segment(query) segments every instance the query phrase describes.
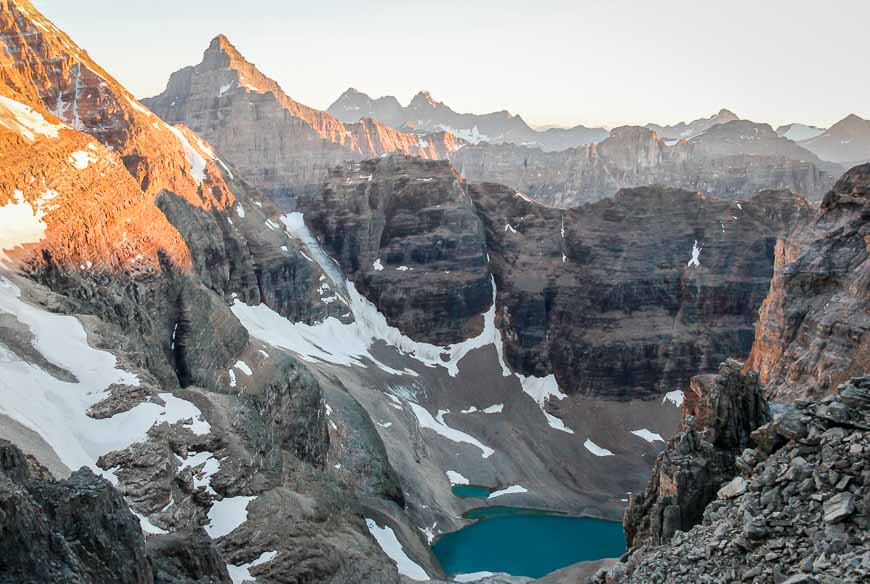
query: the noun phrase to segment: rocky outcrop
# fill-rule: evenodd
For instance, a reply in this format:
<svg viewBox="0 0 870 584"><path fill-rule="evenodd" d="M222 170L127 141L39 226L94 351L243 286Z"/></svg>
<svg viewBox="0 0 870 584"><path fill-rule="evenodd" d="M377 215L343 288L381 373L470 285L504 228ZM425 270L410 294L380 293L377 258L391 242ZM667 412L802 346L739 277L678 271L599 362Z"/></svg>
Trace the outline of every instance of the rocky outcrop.
<svg viewBox="0 0 870 584"><path fill-rule="evenodd" d="M514 370L540 376L554 373L563 391L621 399L649 397L682 388L698 371L710 371L730 355L747 356L752 344L754 321L772 275L775 242L809 217L810 209L803 200L787 192L765 192L739 203L718 200L695 193L657 187L625 190L612 199L564 211L538 204L505 187L488 184L468 187L485 225L491 267L498 289L497 321L504 340L505 356Z"/></svg>
<svg viewBox="0 0 870 584"><path fill-rule="evenodd" d="M777 268L772 280L769 294L760 311L752 352L746 367L759 372L762 382L769 385L770 398L785 401L822 397L831 393L838 384L870 369L870 317L868 311L870 295L870 274L868 264L868 240L870 232L870 164L850 169L824 199L819 215L810 229L796 235L797 243L777 245Z"/></svg>
<svg viewBox="0 0 870 584"><path fill-rule="evenodd" d="M513 115L506 111L494 112L482 115L457 113L444 103L434 100L428 92L422 91L415 95L407 107L403 107L394 96L387 96L375 99L350 87L328 108L328 112L346 123L355 123L367 117L373 118L395 129L410 129L418 132L432 132L447 131L473 144L484 142L495 144L506 143L536 147L548 152L560 151L601 141L608 136L608 131L602 128L590 128L580 125L569 128L550 128L543 130L532 129L519 115Z"/></svg>
<svg viewBox="0 0 870 584"><path fill-rule="evenodd" d="M85 468L77 471L64 481L55 481L10 443L0 440L0 549L0 582L20 584L54 582L154 584L227 584L231 582L226 567L211 540L202 530L187 530L168 535L152 536L145 542L137 519L130 510L123 496L106 481Z"/></svg>
<svg viewBox="0 0 870 584"><path fill-rule="evenodd" d="M201 63L173 73L163 94L142 101L168 123L183 123L210 141L227 160L258 188L278 197L288 197L315 192L330 168L344 161L374 158L388 152L400 152L428 158L444 158L458 146L453 136L442 132L424 136L400 132L369 118L347 125L329 114L303 105L289 98L277 83L264 75L241 55L225 36L221 35L213 40L205 52Z"/></svg>
<svg viewBox="0 0 870 584"><path fill-rule="evenodd" d="M20 450L5 441L0 441L0 549L0 582L20 584L71 581L106 583L152 584L153 578L145 553L143 539L138 522L126 505L122 496L107 482L86 469L74 472L69 479L59 482L31 478L31 469Z"/></svg>
<svg viewBox="0 0 870 584"><path fill-rule="evenodd" d="M717 497L705 507L700 523L685 531L677 531L655 542L647 540L633 547L620 563L596 575L593 582L624 584L658 582L759 582L816 583L863 582L870 578L870 538L870 477L866 468L870 442L870 378L862 376L839 387L839 395L816 402L802 402L751 434L755 447L745 449L735 462L740 474L718 491ZM656 465L661 468L676 451L673 441Z"/></svg>
<svg viewBox="0 0 870 584"><path fill-rule="evenodd" d="M300 202L305 211L305 219L324 247L339 263L357 289L373 302L392 324L415 339L440 345L455 343L479 334L484 323L481 315L492 306L492 289L483 228L472 201L459 178L447 162L397 156L350 165L334 171L318 197Z"/></svg>
<svg viewBox="0 0 870 584"><path fill-rule="evenodd" d="M232 582L226 566L208 535L201 529L184 529L174 533L149 537L146 543L146 548L149 560L154 576L154 584L228 584Z"/></svg>
<svg viewBox="0 0 870 584"><path fill-rule="evenodd" d="M730 360L721 366L719 372L696 377L691 380L682 408L681 433L671 440L665 451L657 460L645 492L631 499L625 514L624 525L628 549L635 549L647 544L656 545L668 542L676 531L686 531L700 522L705 508L715 497L718 490L736 475L735 459L751 444L750 434L770 419L769 408L755 374L741 375L741 363Z"/></svg>
<svg viewBox="0 0 870 584"><path fill-rule="evenodd" d="M508 185L547 205L566 208L611 196L620 189L655 184L697 191L727 199L740 199L766 189L789 190L817 200L828 190L842 170L838 165L823 162L809 151L777 135L769 125L737 120L713 126L700 135L671 144L647 128L623 127L614 129L608 138L597 144L554 153L524 146L506 145L488 145L465 146L451 156L451 160L464 177L473 182L488 181Z"/></svg>

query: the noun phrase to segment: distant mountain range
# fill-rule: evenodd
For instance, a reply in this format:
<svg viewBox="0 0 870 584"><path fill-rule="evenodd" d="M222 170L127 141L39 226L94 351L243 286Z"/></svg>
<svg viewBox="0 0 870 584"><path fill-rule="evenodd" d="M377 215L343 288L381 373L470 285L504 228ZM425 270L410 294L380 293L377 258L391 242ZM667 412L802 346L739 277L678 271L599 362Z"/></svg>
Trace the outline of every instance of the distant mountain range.
<svg viewBox="0 0 870 584"><path fill-rule="evenodd" d="M604 128L590 128L580 125L570 128L550 128L543 130L533 129L519 116L504 110L481 115L458 113L442 102L434 100L429 92L423 91L416 94L407 107L403 107L395 97L387 96L375 99L350 87L326 111L345 123L353 123L368 117L376 119L388 126L405 131L430 132L446 131L472 144L487 142L495 144L508 143L539 148L545 151L557 151L598 142L606 138L610 133Z"/></svg>
<svg viewBox="0 0 870 584"><path fill-rule="evenodd" d="M559 152L543 152L539 149L506 144L481 144L462 147L450 156L452 163L470 181L506 184L547 205L568 208L614 195L619 189L654 184L664 184L727 199L743 198L765 189L789 190L817 201L829 190L843 169L840 165L824 161L803 146L780 136L767 124L759 124L746 120L735 120L715 125L691 138L678 140L664 139L651 129L634 126L615 128L607 139L599 143Z"/></svg>
<svg viewBox="0 0 870 584"><path fill-rule="evenodd" d="M657 133L658 137L665 140L680 140L692 138L706 131L712 127L718 125L741 119L737 115L726 109L721 109L718 113L708 118L701 118L688 123L682 122L672 126L663 126L656 124L647 124L645 127Z"/></svg>

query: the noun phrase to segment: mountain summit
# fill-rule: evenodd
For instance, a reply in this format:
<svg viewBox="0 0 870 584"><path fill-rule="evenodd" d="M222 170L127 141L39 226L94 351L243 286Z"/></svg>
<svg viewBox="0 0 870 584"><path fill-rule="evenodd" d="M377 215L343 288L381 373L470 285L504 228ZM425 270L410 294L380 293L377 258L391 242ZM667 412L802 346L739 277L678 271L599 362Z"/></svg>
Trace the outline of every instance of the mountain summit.
<svg viewBox="0 0 870 584"><path fill-rule="evenodd" d="M850 114L819 135L803 141L801 145L818 155L822 159L843 164L849 166L870 161L870 122L854 114Z"/></svg>
<svg viewBox="0 0 870 584"><path fill-rule="evenodd" d="M259 188L284 196L315 191L330 168L347 160L360 160L396 152L432 159L444 158L458 147L454 136L441 132L430 136L398 131L366 116L353 124L346 124L330 114L301 104L287 95L277 82L265 75L244 57L224 35L218 35L210 44L198 65L186 67L172 74L164 93L142 101L165 120L186 125L205 137L236 163L246 176ZM350 100L354 92L345 92Z"/></svg>
<svg viewBox="0 0 870 584"><path fill-rule="evenodd" d="M702 133L714 126L741 119L730 110L722 108L719 112L708 118L700 118L688 123L682 122L672 126L663 126L656 124L648 124L644 126L656 132L660 138L667 140L676 140L689 139Z"/></svg>

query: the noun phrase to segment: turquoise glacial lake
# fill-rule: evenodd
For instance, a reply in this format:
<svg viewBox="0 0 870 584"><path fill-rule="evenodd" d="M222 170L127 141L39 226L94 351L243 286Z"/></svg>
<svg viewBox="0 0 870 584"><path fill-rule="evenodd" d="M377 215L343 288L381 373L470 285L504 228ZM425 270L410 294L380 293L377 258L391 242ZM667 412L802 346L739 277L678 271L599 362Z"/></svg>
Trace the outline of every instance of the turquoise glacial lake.
<svg viewBox="0 0 870 584"><path fill-rule="evenodd" d="M486 499L492 491L490 488L476 485L454 485L451 490L455 496L462 498L479 498Z"/></svg>
<svg viewBox="0 0 870 584"><path fill-rule="evenodd" d="M479 521L460 530L440 536L433 545L433 551L445 572L450 575L488 571L536 578L578 562L618 557L626 551L622 523L591 518L582 518L551 514L538 511L501 507L471 511L467 516Z"/></svg>

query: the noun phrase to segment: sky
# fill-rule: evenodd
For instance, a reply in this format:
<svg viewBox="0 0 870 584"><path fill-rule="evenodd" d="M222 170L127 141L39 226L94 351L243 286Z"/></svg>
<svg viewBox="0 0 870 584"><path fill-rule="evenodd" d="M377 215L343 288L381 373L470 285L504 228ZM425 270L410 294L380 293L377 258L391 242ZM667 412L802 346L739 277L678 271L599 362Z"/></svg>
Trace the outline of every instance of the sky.
<svg viewBox="0 0 870 584"><path fill-rule="evenodd" d="M870 77L867 73L866 23L870 20L870 3L866 0L731 0L718 2L702 0L282 0L33 0L34 4L139 98L161 93L171 72L199 62L211 38L222 32L267 75L277 80L292 99L324 110L349 86L374 96L395 95L404 105L421 89L460 112L483 113L506 109L535 125L604 125L670 123L706 117L725 107L748 119L777 125L796 122L827 126L851 113L870 119Z"/></svg>

